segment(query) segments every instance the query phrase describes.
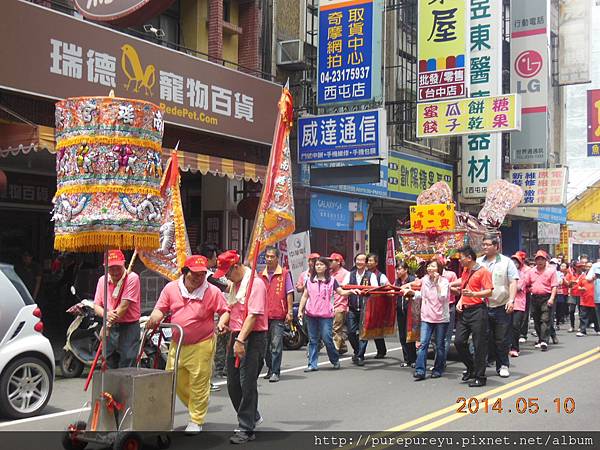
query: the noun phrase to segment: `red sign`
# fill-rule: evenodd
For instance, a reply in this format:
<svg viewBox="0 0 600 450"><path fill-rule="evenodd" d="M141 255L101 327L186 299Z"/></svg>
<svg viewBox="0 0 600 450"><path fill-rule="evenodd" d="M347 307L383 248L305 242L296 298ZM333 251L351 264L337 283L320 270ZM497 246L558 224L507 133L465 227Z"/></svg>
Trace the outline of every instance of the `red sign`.
<svg viewBox="0 0 600 450"><path fill-rule="evenodd" d="M519 54L515 61L515 69L517 73L521 76L525 78L530 78L538 74L543 66L543 59L540 53L534 50L528 50Z"/></svg>
<svg viewBox="0 0 600 450"><path fill-rule="evenodd" d="M588 90L587 93L588 122L588 143L593 143L600 142L600 89L593 90Z"/></svg>
<svg viewBox="0 0 600 450"><path fill-rule="evenodd" d="M386 260L386 277L388 278L389 282L393 284L396 278L395 273L395 247L394 238L392 237L387 239Z"/></svg>
<svg viewBox="0 0 600 450"><path fill-rule="evenodd" d="M78 10L86 19L94 21L103 22L118 26L125 27L140 25L146 22L147 20L160 14L172 4L174 0L74 0L74 4Z"/></svg>

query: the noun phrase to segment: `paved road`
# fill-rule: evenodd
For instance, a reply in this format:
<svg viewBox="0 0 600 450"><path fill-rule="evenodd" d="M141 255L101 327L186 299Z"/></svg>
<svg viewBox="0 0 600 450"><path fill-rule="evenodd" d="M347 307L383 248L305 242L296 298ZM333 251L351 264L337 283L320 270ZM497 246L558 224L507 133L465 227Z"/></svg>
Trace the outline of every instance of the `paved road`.
<svg viewBox="0 0 600 450"><path fill-rule="evenodd" d="M302 373L306 363L304 350L284 352L281 382L269 383L261 378L259 385L261 411L265 420L259 429L291 431L322 430L342 431L405 430L475 431L520 430L587 431L600 429L597 413L600 396L598 385L600 369L600 335L580 338L560 330L561 343L544 353L534 349L531 341L525 344L521 357L512 360L512 376L507 379L498 378L492 368L488 370L488 385L481 389L473 389L459 382L463 366L458 361L450 361L444 378L413 382L412 369L400 368L401 352L397 339L388 339L388 357L383 360L368 359L364 367L353 366L348 358L342 359L342 370L334 372L322 353L320 371L308 374ZM87 420L89 410L83 407L90 395L82 393L83 379L69 380L58 378L51 402L44 416L12 422L0 422L0 431L19 430L64 430L67 424L79 419ZM229 432L236 424L236 418L226 392L226 385L212 396L204 430ZM479 411L474 414L457 412L459 397L471 398L478 397ZM176 428L181 429L187 423L187 414L182 404L177 405ZM502 400L502 412L491 408L499 396ZM573 398L574 405L568 400L567 408L571 413L564 412L564 399ZM556 412L555 398L560 398L561 412ZM536 413L532 402L537 402L540 408ZM475 400L471 400L471 411L475 410ZM488 412L483 411L488 397ZM368 351L376 350L371 342ZM217 380L217 384L224 385L225 380Z"/></svg>

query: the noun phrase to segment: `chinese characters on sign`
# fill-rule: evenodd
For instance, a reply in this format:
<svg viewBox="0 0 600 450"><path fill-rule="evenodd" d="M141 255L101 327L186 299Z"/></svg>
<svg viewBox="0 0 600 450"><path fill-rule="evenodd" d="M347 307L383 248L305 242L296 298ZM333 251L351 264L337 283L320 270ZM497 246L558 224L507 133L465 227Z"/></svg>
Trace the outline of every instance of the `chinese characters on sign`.
<svg viewBox="0 0 600 450"><path fill-rule="evenodd" d="M435 183L441 181L445 181L452 189L453 181L453 166L412 156L393 151L390 151L388 166L388 193L389 197L410 201L415 201L420 193L428 188Z"/></svg>
<svg viewBox="0 0 600 450"><path fill-rule="evenodd" d="M467 40L465 27L468 8L465 4L465 0L418 0L418 7L419 22L418 27L418 101L431 101L466 97L466 78L465 64L467 52L466 44Z"/></svg>
<svg viewBox="0 0 600 450"><path fill-rule="evenodd" d="M319 43L317 100L320 105L353 101L368 101L374 97L373 82L380 82L379 77L380 42L374 36L379 34L380 7L377 0L353 0L341 2L336 0L326 2L321 1L319 12Z"/></svg>
<svg viewBox="0 0 600 450"><path fill-rule="evenodd" d="M538 208L538 220L549 223L567 224L567 207L547 207L545 208Z"/></svg>
<svg viewBox="0 0 600 450"><path fill-rule="evenodd" d="M587 139L587 152L588 156L600 156L600 89L587 91L587 113L588 117L587 124L588 128Z"/></svg>
<svg viewBox="0 0 600 450"><path fill-rule="evenodd" d="M442 231L447 230L451 230L455 228L455 209L454 204L436 204L432 205L416 205L410 207L410 220L411 230L415 232L420 232L430 230Z"/></svg>
<svg viewBox="0 0 600 450"><path fill-rule="evenodd" d="M361 112L300 118L298 122L298 158L300 163L324 161L368 159L380 158L381 148L385 143L385 110L381 109Z"/></svg>
<svg viewBox="0 0 600 450"><path fill-rule="evenodd" d="M417 136L421 138L426 137L433 137L470 134L477 132L483 133L502 132L520 129L520 109L518 96L513 93L501 96L491 97L483 97L433 103L423 103L417 104Z"/></svg>
<svg viewBox="0 0 600 450"><path fill-rule="evenodd" d="M502 80L501 76L502 64L502 19L501 2L493 0L470 0L470 35L471 39L470 50L470 98L477 98L502 94ZM462 195L466 198L481 198L486 196L488 185L501 177L502 139L501 133L480 133L462 137L462 151L461 155L462 173L469 175L462 178Z"/></svg>
<svg viewBox="0 0 600 450"><path fill-rule="evenodd" d="M546 205L566 205L567 168L556 168L554 169L524 169L514 170L510 172L510 181L514 184L521 186L524 192L523 206Z"/></svg>

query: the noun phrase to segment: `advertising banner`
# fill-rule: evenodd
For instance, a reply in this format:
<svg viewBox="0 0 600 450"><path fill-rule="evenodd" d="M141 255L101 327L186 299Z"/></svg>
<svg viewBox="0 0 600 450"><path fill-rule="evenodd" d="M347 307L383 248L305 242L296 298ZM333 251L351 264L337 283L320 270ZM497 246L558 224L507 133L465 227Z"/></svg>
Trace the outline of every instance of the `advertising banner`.
<svg viewBox="0 0 600 450"><path fill-rule="evenodd" d="M470 97L494 96L502 94L502 15L501 2L494 0L470 0ZM471 176L462 178L462 196L466 198L480 198L485 197L488 185L501 177L502 159L502 135L498 133L482 133L480 134L471 134L462 138L462 174L468 173L473 161L488 161L486 170L475 176L476 172Z"/></svg>
<svg viewBox="0 0 600 450"><path fill-rule="evenodd" d="M568 85L591 82L590 66L591 60L591 43L590 34L592 13L590 0L559 0L559 48L558 52L559 64L558 76L560 85Z"/></svg>
<svg viewBox="0 0 600 450"><path fill-rule="evenodd" d="M298 163L306 163L371 159L381 158L382 150L387 150L386 133L386 116L384 108L376 110L298 118Z"/></svg>
<svg viewBox="0 0 600 450"><path fill-rule="evenodd" d="M566 205L566 193L568 176L566 168L554 168L552 169L524 169L512 170L510 173L510 181L514 184L521 186L523 188L524 194L522 206L549 205Z"/></svg>
<svg viewBox="0 0 600 450"><path fill-rule="evenodd" d="M510 71L511 91L521 95L522 120L522 131L512 133L510 143L511 150L510 159L512 164L545 164L548 159L548 141L549 137L548 122L548 98L550 82L550 76L549 37L548 33L549 23L549 0L511 0L511 44L510 48L511 58Z"/></svg>
<svg viewBox="0 0 600 450"><path fill-rule="evenodd" d="M361 199L317 193L312 193L310 204L310 224L311 228L315 228L342 231L367 231L368 202L366 199Z"/></svg>
<svg viewBox="0 0 600 450"><path fill-rule="evenodd" d="M376 100L381 99L381 56L382 4L381 0L319 0L319 36L318 59L317 100L318 105Z"/></svg>
<svg viewBox="0 0 600 450"><path fill-rule="evenodd" d="M588 130L587 135L587 156L600 156L600 89L587 90L587 126Z"/></svg>
<svg viewBox="0 0 600 450"><path fill-rule="evenodd" d="M538 225L537 230L538 244L560 244L560 224L556 223L549 223L540 221L536 224Z"/></svg>
<svg viewBox="0 0 600 450"><path fill-rule="evenodd" d="M470 134L477 131L482 132L495 133L521 129L519 96L515 94L509 94L493 97L483 97L431 103L417 103L417 137L422 138L429 137L452 136Z"/></svg>
<svg viewBox="0 0 600 450"><path fill-rule="evenodd" d="M418 42L417 46L418 58L418 92L417 101L431 101L465 97L467 88L467 76L468 72L465 65L468 60L467 37L469 4L464 0L446 0L441 2L428 0L418 0ZM489 31L482 28L481 33L485 34Z"/></svg>
<svg viewBox="0 0 600 450"><path fill-rule="evenodd" d="M453 167L450 165L413 156L394 151L390 151L388 166L388 193L389 197L410 201L415 201L420 193L425 190L438 181L445 181L452 190L453 182Z"/></svg>
<svg viewBox="0 0 600 450"><path fill-rule="evenodd" d="M547 207L545 208L538 208L538 220L549 223L567 224L567 207Z"/></svg>
<svg viewBox="0 0 600 450"><path fill-rule="evenodd" d="M432 205L415 205L410 207L410 225L412 231L419 232L430 230L441 231L451 230L455 228L455 211L454 204L436 204Z"/></svg>

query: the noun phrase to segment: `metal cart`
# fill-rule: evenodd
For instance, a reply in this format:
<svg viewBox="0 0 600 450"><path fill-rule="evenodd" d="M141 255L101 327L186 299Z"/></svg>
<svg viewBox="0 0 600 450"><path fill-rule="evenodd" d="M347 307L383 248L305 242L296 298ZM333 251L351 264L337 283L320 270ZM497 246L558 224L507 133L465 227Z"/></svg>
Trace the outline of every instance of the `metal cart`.
<svg viewBox="0 0 600 450"><path fill-rule="evenodd" d="M180 332L175 353L174 369L170 371L142 368L138 367L100 371L94 374L92 389L92 405L88 422L80 421L69 426L62 440L64 450L83 450L89 442L107 446L112 445L113 450L137 450L142 448L142 436L139 432L151 432L156 435L156 445L161 449L169 448L171 442L168 433L173 430L176 399L176 389L179 355L183 339L183 329L177 324L163 323L158 326L164 328L174 328ZM141 343L142 349L148 333L145 333Z"/></svg>

